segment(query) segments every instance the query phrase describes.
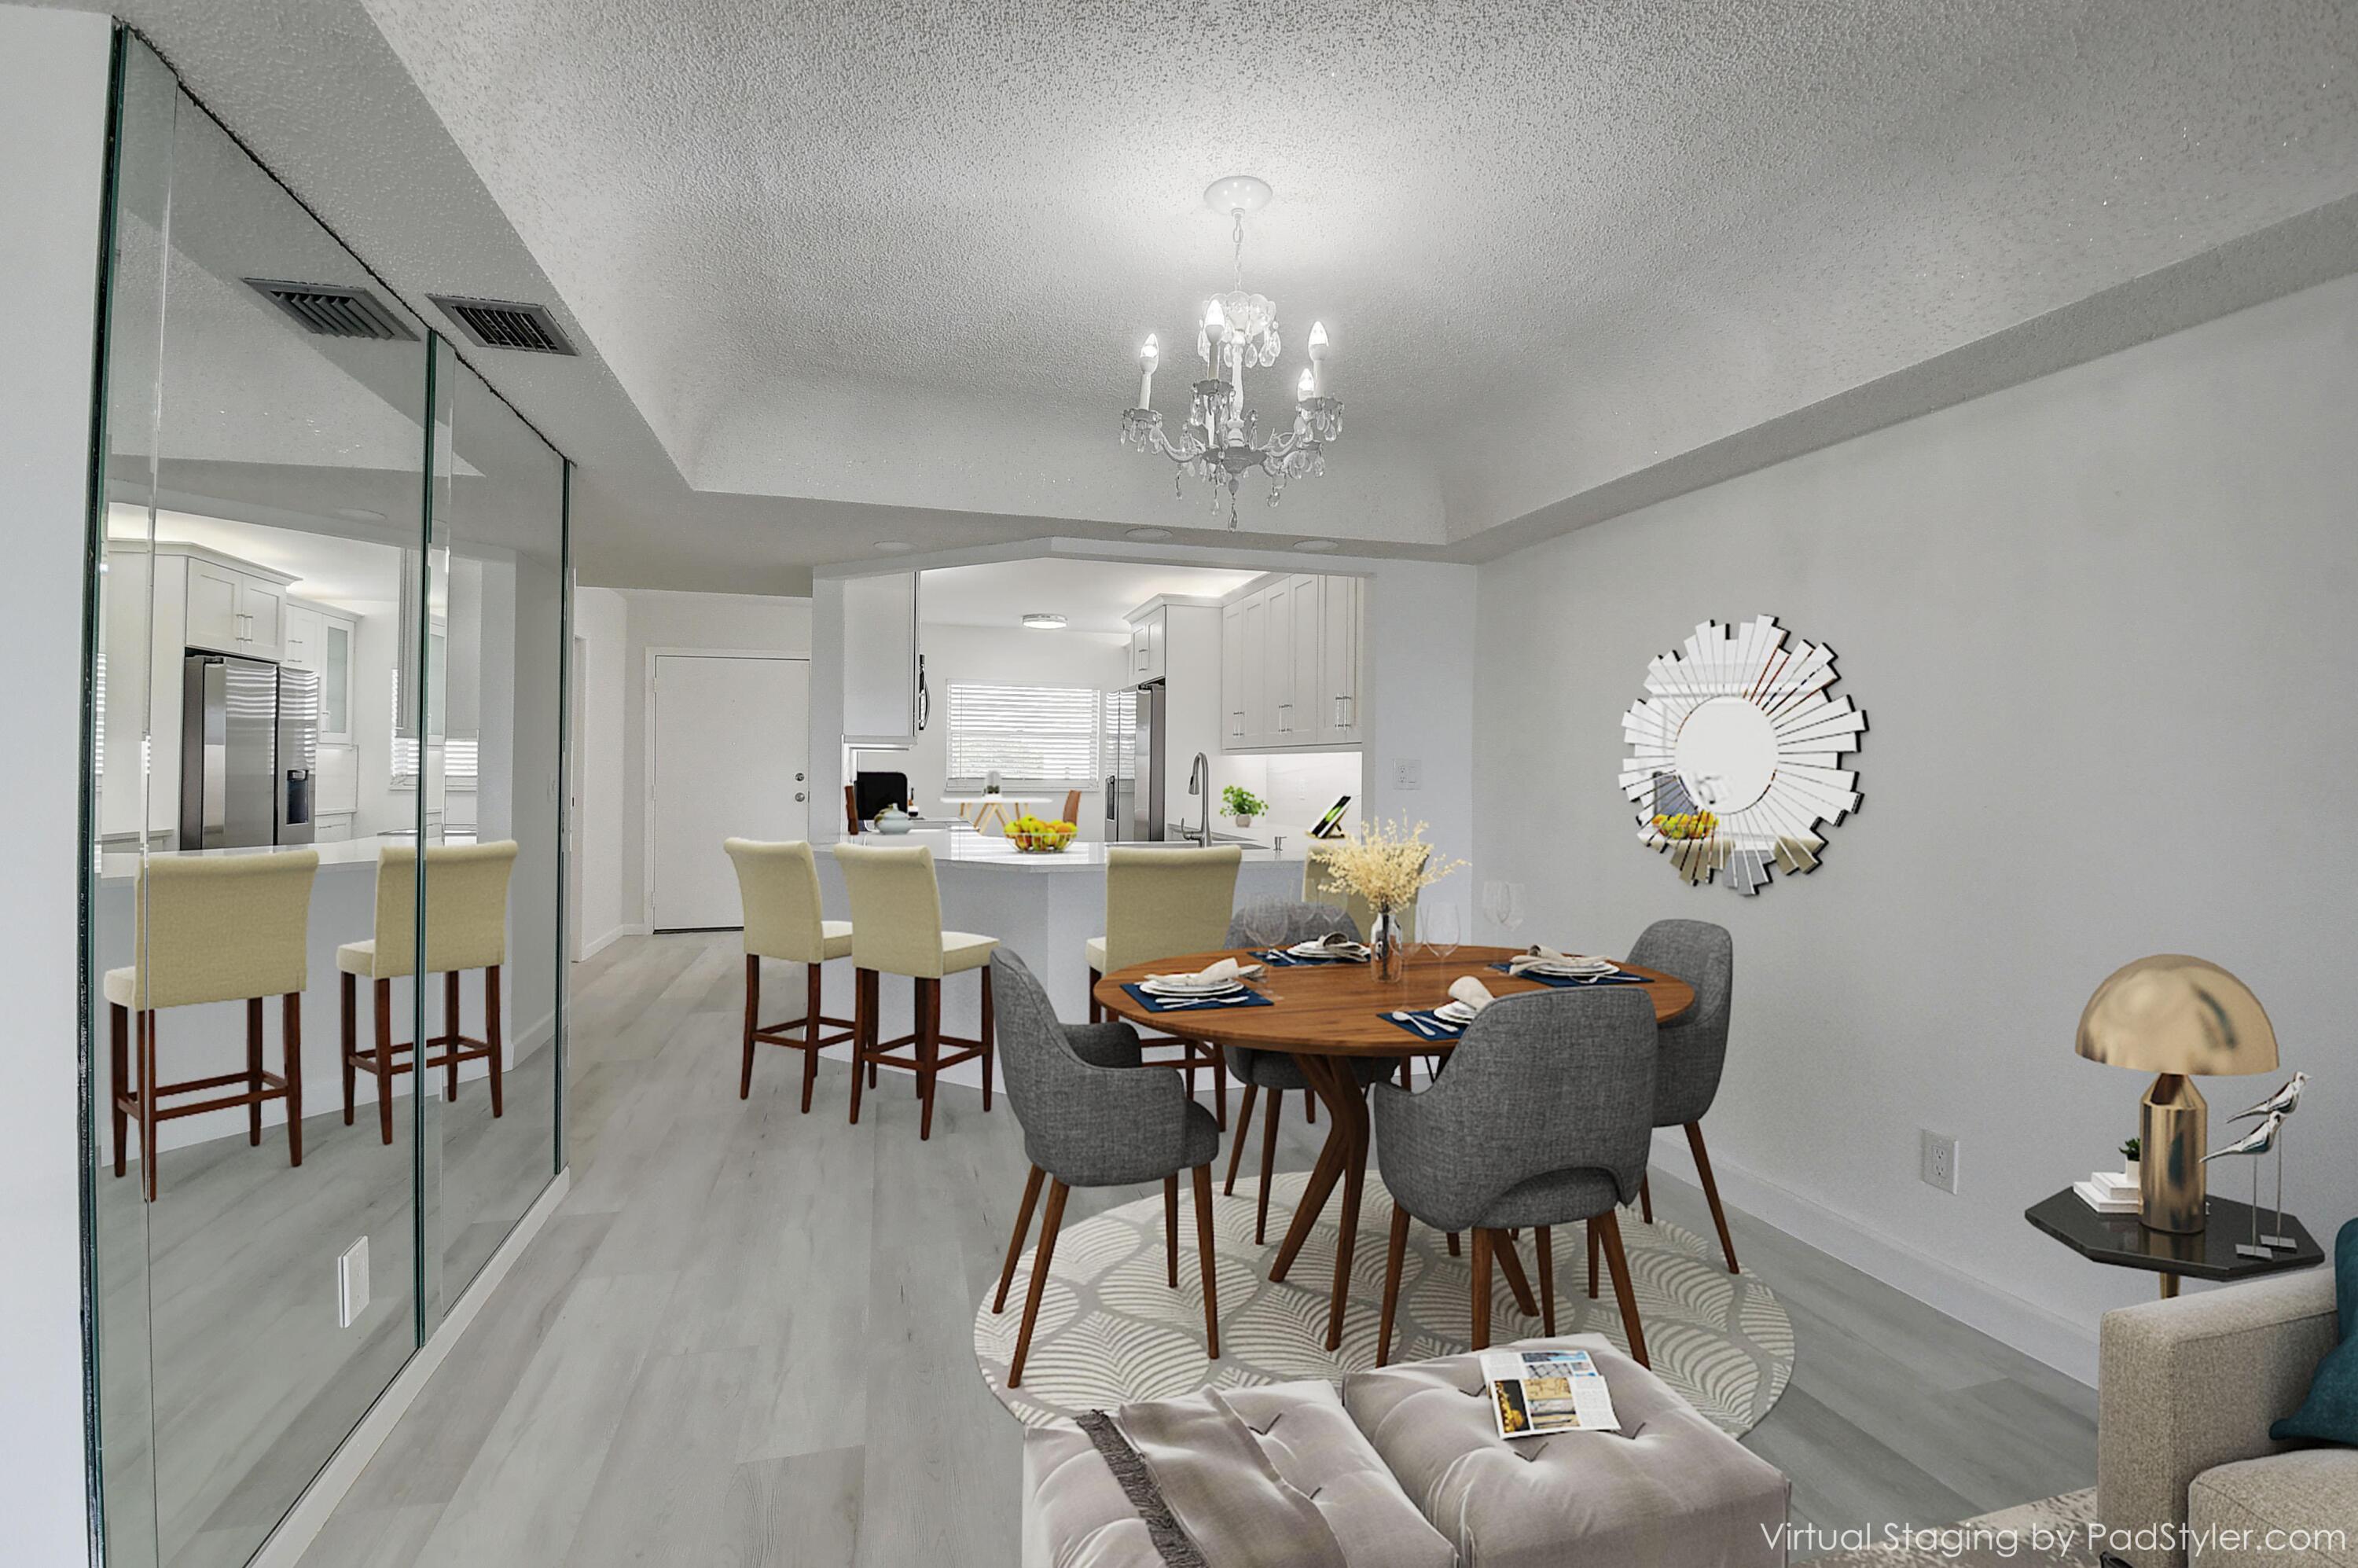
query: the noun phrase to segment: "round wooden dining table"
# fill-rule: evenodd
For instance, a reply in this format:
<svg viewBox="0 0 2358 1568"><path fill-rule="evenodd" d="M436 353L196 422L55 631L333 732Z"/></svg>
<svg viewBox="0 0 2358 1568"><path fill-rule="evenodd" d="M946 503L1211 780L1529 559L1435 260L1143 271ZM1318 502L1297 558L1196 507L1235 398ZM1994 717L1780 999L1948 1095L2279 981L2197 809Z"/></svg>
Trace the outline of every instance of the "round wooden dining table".
<svg viewBox="0 0 2358 1568"><path fill-rule="evenodd" d="M1350 1058L1447 1055L1458 1042L1427 1038L1390 1020L1388 1013L1435 1007L1447 1000L1451 982L1471 974L1499 998L1546 989L1541 982L1513 978L1489 968L1519 955L1520 949L1462 946L1444 957L1429 947L1411 946L1401 981L1382 982L1369 962L1270 967L1253 988L1273 999L1272 1005L1207 1007L1155 1012L1122 989L1157 973L1187 973L1228 957L1245 964L1259 961L1250 948L1171 957L1119 969L1103 977L1094 988L1094 998L1109 1013L1166 1034L1288 1054L1330 1114L1329 1132L1268 1277L1282 1282L1338 1183L1344 1189L1325 1348L1339 1348L1369 1139L1366 1092L1351 1069ZM1664 973L1624 963L1622 969L1645 978L1658 1022L1672 1022L1693 1006L1693 987Z"/></svg>

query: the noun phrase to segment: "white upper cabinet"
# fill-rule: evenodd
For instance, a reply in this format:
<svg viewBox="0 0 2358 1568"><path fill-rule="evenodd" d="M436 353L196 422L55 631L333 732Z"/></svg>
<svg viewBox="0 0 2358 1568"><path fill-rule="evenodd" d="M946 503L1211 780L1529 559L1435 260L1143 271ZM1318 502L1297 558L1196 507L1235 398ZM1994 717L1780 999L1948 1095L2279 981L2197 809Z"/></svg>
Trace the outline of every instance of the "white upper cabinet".
<svg viewBox="0 0 2358 1568"><path fill-rule="evenodd" d="M282 658L286 606L285 578L241 568L191 555L187 563L185 647L273 661Z"/></svg>
<svg viewBox="0 0 2358 1568"><path fill-rule="evenodd" d="M1142 683L1167 678L1168 672L1168 609L1159 603L1133 613L1130 633L1130 674L1134 683Z"/></svg>
<svg viewBox="0 0 2358 1568"><path fill-rule="evenodd" d="M844 666L844 731L847 743L889 746L913 746L918 730L918 577L913 571L847 579L843 584Z"/></svg>
<svg viewBox="0 0 2358 1568"><path fill-rule="evenodd" d="M1289 750L1357 746L1361 737L1360 701L1364 652L1364 584L1357 578L1294 575L1248 591L1222 607L1222 745L1224 751Z"/></svg>

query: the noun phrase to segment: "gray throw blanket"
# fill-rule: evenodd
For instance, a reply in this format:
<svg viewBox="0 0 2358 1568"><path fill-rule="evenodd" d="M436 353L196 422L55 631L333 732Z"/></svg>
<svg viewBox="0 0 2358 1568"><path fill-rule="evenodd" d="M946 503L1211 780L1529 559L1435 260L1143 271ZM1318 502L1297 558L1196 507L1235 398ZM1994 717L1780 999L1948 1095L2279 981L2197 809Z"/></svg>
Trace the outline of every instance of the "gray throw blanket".
<svg viewBox="0 0 2358 1568"><path fill-rule="evenodd" d="M1216 1390L1198 1400L1129 1405L1111 1418L1095 1411L1079 1422L1137 1509L1166 1568L1348 1568L1345 1552L1314 1503L1280 1476L1245 1422Z"/></svg>

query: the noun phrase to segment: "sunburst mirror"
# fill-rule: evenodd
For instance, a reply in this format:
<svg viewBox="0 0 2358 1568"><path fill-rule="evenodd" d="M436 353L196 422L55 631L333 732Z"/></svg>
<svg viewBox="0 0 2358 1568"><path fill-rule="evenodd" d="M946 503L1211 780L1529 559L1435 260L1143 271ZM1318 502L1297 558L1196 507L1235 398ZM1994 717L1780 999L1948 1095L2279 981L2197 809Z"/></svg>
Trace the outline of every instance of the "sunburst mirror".
<svg viewBox="0 0 2358 1568"><path fill-rule="evenodd" d="M1641 843L1669 856L1680 877L1697 885L1713 878L1746 895L1758 892L1777 869L1790 874L1815 870L1825 841L1817 829L1835 824L1860 805L1855 773L1837 766L1844 754L1856 751L1867 720L1848 697L1832 698L1827 691L1838 679L1831 649L1801 640L1787 647L1788 633L1768 615L1733 628L1707 621L1682 646L1656 657L1648 667L1645 697L1631 706L1622 723L1629 751L1619 783L1637 810Z"/></svg>

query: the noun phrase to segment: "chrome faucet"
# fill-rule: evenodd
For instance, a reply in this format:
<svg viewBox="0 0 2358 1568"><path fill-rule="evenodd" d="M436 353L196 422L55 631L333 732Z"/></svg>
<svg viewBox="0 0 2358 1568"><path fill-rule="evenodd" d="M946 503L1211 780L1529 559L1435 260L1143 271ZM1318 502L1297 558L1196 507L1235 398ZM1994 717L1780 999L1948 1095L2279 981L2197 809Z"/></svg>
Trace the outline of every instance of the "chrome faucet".
<svg viewBox="0 0 2358 1568"><path fill-rule="evenodd" d="M1203 752L1195 754L1187 794L1201 798L1199 827L1193 835L1200 847L1210 848L1212 840L1208 794L1209 773L1207 757ZM1183 836L1189 836L1183 820L1181 829Z"/></svg>

